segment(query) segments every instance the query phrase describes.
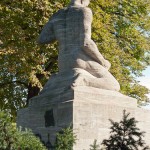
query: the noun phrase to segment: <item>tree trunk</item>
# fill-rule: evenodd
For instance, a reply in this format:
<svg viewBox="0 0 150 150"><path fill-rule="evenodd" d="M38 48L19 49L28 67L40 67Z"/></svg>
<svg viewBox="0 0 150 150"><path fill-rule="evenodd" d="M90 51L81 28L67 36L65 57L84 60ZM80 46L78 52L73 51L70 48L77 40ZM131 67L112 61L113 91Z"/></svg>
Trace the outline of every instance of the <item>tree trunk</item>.
<svg viewBox="0 0 150 150"><path fill-rule="evenodd" d="M27 102L27 106L29 102L29 98L30 99L33 97L38 95L40 91L40 88L37 86L32 86L31 82L30 84L29 82L28 89Z"/></svg>

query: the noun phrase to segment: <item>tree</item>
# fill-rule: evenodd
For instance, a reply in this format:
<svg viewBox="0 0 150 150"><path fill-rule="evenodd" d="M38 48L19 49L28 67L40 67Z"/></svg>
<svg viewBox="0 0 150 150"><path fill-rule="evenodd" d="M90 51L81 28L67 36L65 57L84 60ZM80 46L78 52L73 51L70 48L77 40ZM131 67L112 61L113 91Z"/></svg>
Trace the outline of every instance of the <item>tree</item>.
<svg viewBox="0 0 150 150"><path fill-rule="evenodd" d="M101 147L97 144L97 140L94 140L93 144L91 145L90 146L90 150L101 150L99 148Z"/></svg>
<svg viewBox="0 0 150 150"><path fill-rule="evenodd" d="M136 150L140 148L142 148L144 150L149 150L150 148L147 146L145 146L145 143L143 139L144 135L144 132L141 132L139 128L137 128L136 124L139 122L134 119L136 118L129 118L130 113L126 113L125 109L123 112L123 116L122 120L118 123L119 122L113 122L115 121L111 120L110 121L112 125L110 128L111 129L110 134L110 136L108 140L103 140L102 145L106 147L104 148L107 150Z"/></svg>
<svg viewBox="0 0 150 150"><path fill-rule="evenodd" d="M12 116L16 116L16 110L25 106L31 97L38 95L43 86L49 78L51 74L58 71L57 62L57 44L41 46L36 43L37 38L42 29L43 25L47 22L50 16L59 9L67 5L70 0L57 0L53 1L49 0L23 0L19 1L13 0L0 0L0 14L1 18L0 23L0 65L1 72L0 75L0 109L9 110ZM121 92L127 95L137 98L139 102L148 101L147 97L144 95L148 93L148 89L138 84L135 77L140 76L142 71L150 64L150 60L149 53L150 45L149 41L150 37L150 19L149 12L150 4L148 0L133 0L129 1L125 0L115 0L117 1L109 0L98 0L96 1L92 1L90 6L92 9L94 14L92 38L97 44L100 51L104 56L107 59L112 63L111 72L117 79L121 85Z"/></svg>
<svg viewBox="0 0 150 150"><path fill-rule="evenodd" d="M74 135L73 131L71 127L67 127L69 128L63 129L58 133L56 135L55 149L58 150L73 150L73 146L76 142L77 139L75 133Z"/></svg>
<svg viewBox="0 0 150 150"><path fill-rule="evenodd" d="M3 150L31 150L29 149L36 150L46 150L46 149L40 141L39 139L34 136L32 132L28 130L22 131L20 129L16 129L16 125L11 122L10 115L8 113L0 111L0 149Z"/></svg>
<svg viewBox="0 0 150 150"><path fill-rule="evenodd" d="M119 82L121 86L121 92L126 95L131 96L138 99L139 102L146 101L147 99L144 94L149 91L144 87L139 85L134 76L140 76L142 71L145 67L145 66L150 64L149 53L149 32L148 22L149 6L150 5L149 1L131 0L132 1L123 0L119 0L115 1L111 0L106 1L100 0L95 1L91 6L95 13L94 12L93 31L93 37L94 41L96 41L100 51L111 63L112 61L111 73L116 77ZM139 19L142 18L142 20Z"/></svg>

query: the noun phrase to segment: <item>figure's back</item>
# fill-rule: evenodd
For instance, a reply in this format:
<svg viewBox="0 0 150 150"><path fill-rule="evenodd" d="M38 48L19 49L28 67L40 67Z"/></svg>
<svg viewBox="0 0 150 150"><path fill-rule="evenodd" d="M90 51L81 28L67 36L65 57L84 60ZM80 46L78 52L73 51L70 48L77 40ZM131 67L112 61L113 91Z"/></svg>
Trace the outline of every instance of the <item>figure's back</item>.
<svg viewBox="0 0 150 150"><path fill-rule="evenodd" d="M81 52L83 47L85 38L91 38L91 27L92 17L92 13L90 9L86 7L68 7L68 8L60 10L60 11L56 13L52 20L53 24L53 28L56 39L59 43L59 67L60 71L68 68L71 67L71 68L76 65L76 62L77 58ZM65 64L64 59L66 62L65 58L67 58L67 62ZM64 67L62 66L63 64L64 66Z"/></svg>
<svg viewBox="0 0 150 150"><path fill-rule="evenodd" d="M71 48L75 48L83 46L83 44L84 40L87 35L90 37L91 35L91 29L92 15L90 9L82 7L68 7L67 9L63 9L58 12L54 20L53 21L53 25L56 38L59 42L60 48L60 53L68 50Z"/></svg>

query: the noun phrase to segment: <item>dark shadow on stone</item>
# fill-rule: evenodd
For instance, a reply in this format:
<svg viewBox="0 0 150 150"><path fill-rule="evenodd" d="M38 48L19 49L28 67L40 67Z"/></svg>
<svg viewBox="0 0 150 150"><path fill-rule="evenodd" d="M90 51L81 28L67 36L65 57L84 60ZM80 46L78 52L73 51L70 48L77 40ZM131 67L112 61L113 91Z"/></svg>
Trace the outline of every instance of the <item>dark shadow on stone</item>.
<svg viewBox="0 0 150 150"><path fill-rule="evenodd" d="M53 109L50 110L45 112L45 116L44 114L45 120L45 127L55 126L54 116L53 113Z"/></svg>

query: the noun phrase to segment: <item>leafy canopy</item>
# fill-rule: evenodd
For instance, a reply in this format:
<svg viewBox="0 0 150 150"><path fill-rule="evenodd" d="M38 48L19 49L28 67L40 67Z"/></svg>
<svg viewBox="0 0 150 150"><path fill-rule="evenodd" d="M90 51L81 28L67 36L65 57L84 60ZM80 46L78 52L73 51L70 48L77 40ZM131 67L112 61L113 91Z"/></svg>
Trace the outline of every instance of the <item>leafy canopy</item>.
<svg viewBox="0 0 150 150"><path fill-rule="evenodd" d="M0 14L1 18L0 23L0 67L0 108L4 110L9 110L12 115L16 117L16 110L26 105L28 100L39 93L51 74L58 71L57 63L58 49L57 43L43 46L38 45L36 41L44 25L48 20L50 16L60 9L66 6L69 2L69 0L23 0L19 1L15 0L0 0ZM111 72L114 75L121 85L121 92L127 95L137 98L140 102L149 100L144 95L148 93L148 89L138 84L136 77L141 75L141 73L150 63L150 17L149 12L150 8L150 4L149 0L96 0L97 1L91 0L90 6L94 15L92 31L92 38L97 44L100 51L104 56L107 59L112 63Z"/></svg>

